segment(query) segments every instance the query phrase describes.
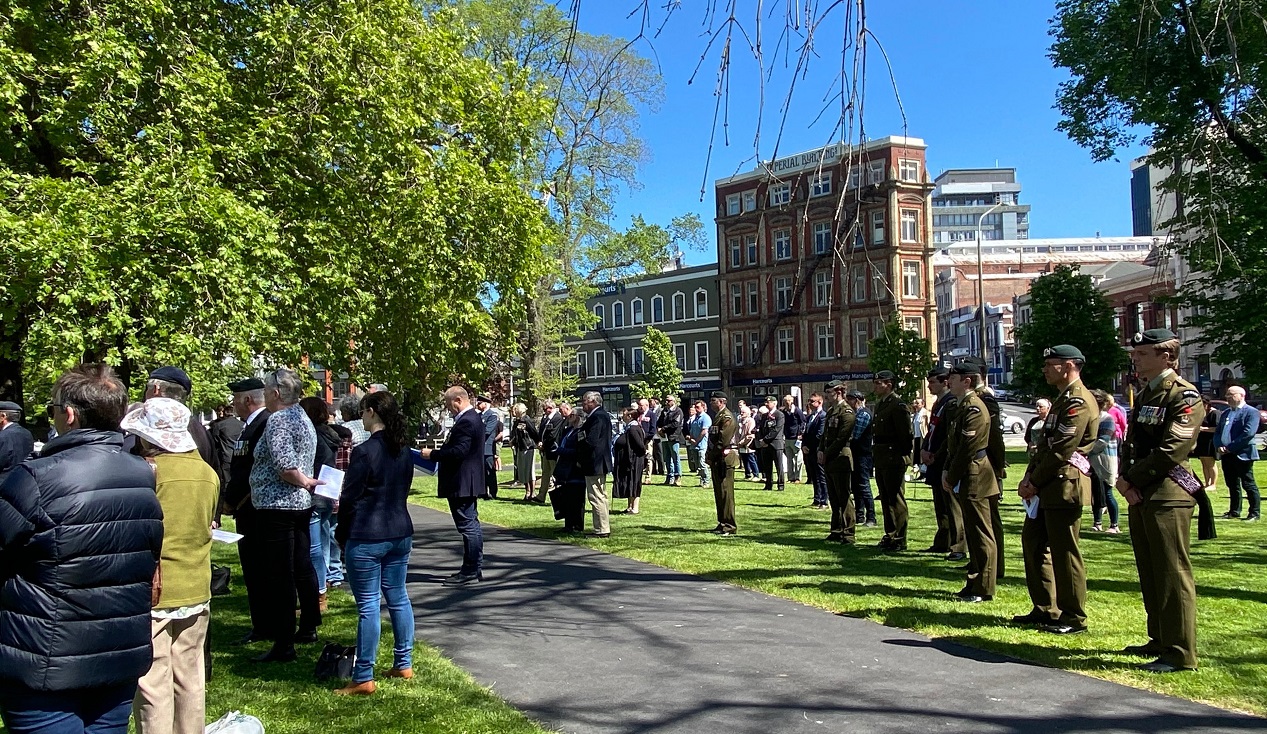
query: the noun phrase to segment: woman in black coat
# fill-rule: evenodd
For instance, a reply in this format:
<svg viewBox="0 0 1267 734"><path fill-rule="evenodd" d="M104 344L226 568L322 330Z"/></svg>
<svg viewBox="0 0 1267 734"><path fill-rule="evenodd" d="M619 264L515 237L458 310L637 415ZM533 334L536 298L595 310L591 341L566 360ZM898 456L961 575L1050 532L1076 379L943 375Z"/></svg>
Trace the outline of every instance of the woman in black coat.
<svg viewBox="0 0 1267 734"><path fill-rule="evenodd" d="M634 411L626 409L622 415L627 427L615 441L613 454L615 467L615 478L612 494L613 498L623 498L629 501L624 514L639 514L639 503L645 466L647 449L646 437Z"/></svg>
<svg viewBox="0 0 1267 734"><path fill-rule="evenodd" d="M556 448L556 463L553 475L555 489L549 495L556 519L564 520L564 533L584 533L585 507L585 472L578 467L579 449L579 430L581 415L578 411L565 411L565 424L560 427ZM560 412L567 410L565 404Z"/></svg>

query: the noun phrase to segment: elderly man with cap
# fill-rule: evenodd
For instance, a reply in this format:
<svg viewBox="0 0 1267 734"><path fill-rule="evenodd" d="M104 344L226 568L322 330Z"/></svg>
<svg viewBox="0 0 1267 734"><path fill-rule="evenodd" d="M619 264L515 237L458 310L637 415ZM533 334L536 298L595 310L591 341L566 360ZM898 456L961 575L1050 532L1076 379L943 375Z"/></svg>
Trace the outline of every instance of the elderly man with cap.
<svg viewBox="0 0 1267 734"><path fill-rule="evenodd" d="M1146 384L1137 399L1121 449L1118 488L1129 504L1130 532L1147 620L1148 643L1129 646L1123 652L1157 659L1140 667L1149 672L1165 673L1196 669L1196 592L1189 552L1191 520L1195 503L1193 496L1202 486L1187 468L1188 457L1195 445L1204 410L1198 390L1175 373L1180 347L1179 339L1168 329L1151 329L1135 335L1130 356L1138 376Z"/></svg>
<svg viewBox="0 0 1267 734"><path fill-rule="evenodd" d="M965 585L958 595L961 600L971 603L987 602L993 598L997 584L996 567L998 550L991 519L1000 491L988 454L990 418L984 405L974 389L980 379L975 365L963 361L951 368L949 386L958 403L946 437L946 465L941 481L942 490L951 494L961 505L969 554L968 572Z"/></svg>
<svg viewBox="0 0 1267 734"><path fill-rule="evenodd" d="M908 408L895 392L896 378L892 371L884 370L875 375L874 389L879 399L873 411L873 451L876 482L883 513L885 534L877 547L887 551L905 551L907 542L908 511L904 495L905 472L910 462L910 450L913 445L913 431Z"/></svg>
<svg viewBox="0 0 1267 734"><path fill-rule="evenodd" d="M856 520L853 503L852 485L853 475L853 457L851 445L856 417L855 411L845 400L846 384L834 379L825 386L826 396L829 406L823 422L822 435L816 460L826 478L828 501L831 509L830 530L826 541L851 545L855 543Z"/></svg>
<svg viewBox="0 0 1267 734"><path fill-rule="evenodd" d="M0 477L29 457L34 450L34 436L18 422L22 419L22 407L14 402L0 401Z"/></svg>
<svg viewBox="0 0 1267 734"><path fill-rule="evenodd" d="M777 491L785 491L785 434L784 430L785 416L778 408L776 396L770 395L765 398L765 412L758 420L756 428L759 451L758 458L761 472L765 478L764 490L769 491L775 488L775 475L777 471Z"/></svg>
<svg viewBox="0 0 1267 734"><path fill-rule="evenodd" d="M264 405L264 382L255 376L229 383L234 411L243 421L244 425L234 446L229 463L228 476L221 493L220 512L234 516L236 532L244 536L237 544L253 629L239 642L246 643L266 640L264 602L267 594L259 579L260 557L257 511L251 500L250 476L254 465L255 450L262 437L270 412Z"/></svg>
<svg viewBox="0 0 1267 734"><path fill-rule="evenodd" d="M1014 618L1013 622L1041 625L1044 630L1057 634L1076 634L1086 631L1086 573L1078 542L1083 507L1090 503L1091 486L1089 453L1096 442L1099 422L1099 406L1079 377L1086 358L1076 347L1065 344L1045 349L1042 370L1046 382L1059 391L1045 422L1041 440L1018 487L1018 494L1028 503L1038 502L1037 508L1028 508L1022 531L1022 543L1026 580L1033 607L1029 613Z"/></svg>
<svg viewBox="0 0 1267 734"><path fill-rule="evenodd" d="M712 470L712 479L718 524L711 532L724 536L732 536L738 531L735 518L734 487L735 472L740 463L736 442L739 423L726 407L727 393L715 390L711 395L710 402L715 414L708 436L708 446L705 459Z"/></svg>
<svg viewBox="0 0 1267 734"><path fill-rule="evenodd" d="M946 492L941 488L941 476L945 467L947 438L958 400L948 387L950 372L946 367L939 365L927 373L928 391L936 397L931 413L928 430L923 439L921 450L921 460L927 467L927 477L933 489L933 502L938 530L928 552L946 554L946 560L956 561L966 559L967 550L962 511L959 503L952 493Z"/></svg>
<svg viewBox="0 0 1267 734"><path fill-rule="evenodd" d="M484 455L486 484L489 498L497 499L497 468L501 443L503 437L504 425L496 411L492 409L492 399L482 394L477 396L475 406L485 430L483 451Z"/></svg>

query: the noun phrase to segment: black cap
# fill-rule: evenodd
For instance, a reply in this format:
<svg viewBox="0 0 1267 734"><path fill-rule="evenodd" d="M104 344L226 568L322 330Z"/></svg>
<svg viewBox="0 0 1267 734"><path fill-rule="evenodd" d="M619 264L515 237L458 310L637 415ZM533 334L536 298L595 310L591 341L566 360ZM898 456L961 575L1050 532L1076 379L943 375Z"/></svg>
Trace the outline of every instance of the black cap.
<svg viewBox="0 0 1267 734"><path fill-rule="evenodd" d="M251 377L228 383L227 387L231 392L236 393L247 392L256 390L260 390L264 388L264 384L262 380L256 377Z"/></svg>
<svg viewBox="0 0 1267 734"><path fill-rule="evenodd" d="M181 368L173 366L163 366L151 372L149 376L152 379L156 379L179 385L184 389L186 393L191 392L192 388L192 383L186 372Z"/></svg>
<svg viewBox="0 0 1267 734"><path fill-rule="evenodd" d="M1135 334L1132 340L1132 345L1137 346L1144 346L1160 344L1164 342L1177 339L1176 335L1168 329L1162 328L1151 329Z"/></svg>
<svg viewBox="0 0 1267 734"><path fill-rule="evenodd" d="M949 369L950 374L964 376L972 376L980 374L978 366L969 360L965 360L956 364Z"/></svg>
<svg viewBox="0 0 1267 734"><path fill-rule="evenodd" d="M937 365L927 373L927 378L935 378L948 376L950 373L949 369L942 365Z"/></svg>
<svg viewBox="0 0 1267 734"><path fill-rule="evenodd" d="M710 398L714 398L724 400L728 400L728 394L721 390L715 390L710 394Z"/></svg>
<svg viewBox="0 0 1267 734"><path fill-rule="evenodd" d="M0 411L23 412L23 411L20 405L16 403L8 401L0 401Z"/></svg>
<svg viewBox="0 0 1267 734"><path fill-rule="evenodd" d="M486 395L481 394L476 396L476 402L482 402L487 403L491 405L493 401Z"/></svg>
<svg viewBox="0 0 1267 734"><path fill-rule="evenodd" d="M855 389L848 392L846 397L853 399L864 399L865 397L863 393Z"/></svg>
<svg viewBox="0 0 1267 734"><path fill-rule="evenodd" d="M1083 353L1077 348L1071 345L1066 344L1062 344L1044 349L1043 354L1044 359L1075 360L1086 361Z"/></svg>
<svg viewBox="0 0 1267 734"><path fill-rule="evenodd" d="M895 381L895 376L893 372L888 370L882 370L874 375L874 380L878 380L891 382Z"/></svg>

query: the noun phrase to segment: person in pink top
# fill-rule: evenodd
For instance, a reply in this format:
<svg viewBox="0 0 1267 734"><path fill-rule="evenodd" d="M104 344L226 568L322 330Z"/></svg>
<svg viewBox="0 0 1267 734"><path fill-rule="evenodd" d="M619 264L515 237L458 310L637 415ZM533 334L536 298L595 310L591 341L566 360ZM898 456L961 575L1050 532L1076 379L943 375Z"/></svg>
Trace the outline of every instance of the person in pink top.
<svg viewBox="0 0 1267 734"><path fill-rule="evenodd" d="M1116 403L1112 395L1108 395L1108 411L1113 418L1115 425L1115 429L1114 438L1119 440L1124 437L1127 427L1127 418L1125 412Z"/></svg>

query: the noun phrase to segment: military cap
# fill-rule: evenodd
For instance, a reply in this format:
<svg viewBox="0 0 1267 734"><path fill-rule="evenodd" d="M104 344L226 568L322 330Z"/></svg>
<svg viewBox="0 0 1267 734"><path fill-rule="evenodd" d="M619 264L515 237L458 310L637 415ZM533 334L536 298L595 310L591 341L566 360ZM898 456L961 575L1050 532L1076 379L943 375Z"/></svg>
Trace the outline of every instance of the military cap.
<svg viewBox="0 0 1267 734"><path fill-rule="evenodd" d="M896 380L894 373L888 370L882 370L874 375L874 379L877 380L892 382Z"/></svg>
<svg viewBox="0 0 1267 734"><path fill-rule="evenodd" d="M864 394L858 390L855 389L848 392L846 397L853 399L864 399Z"/></svg>
<svg viewBox="0 0 1267 734"><path fill-rule="evenodd" d="M0 411L13 412L23 412L23 411L20 405L16 403L8 401L0 401Z"/></svg>
<svg viewBox="0 0 1267 734"><path fill-rule="evenodd" d="M1135 334L1132 340L1133 346L1144 346L1160 344L1164 342L1177 339L1176 335L1168 329L1162 328L1151 329Z"/></svg>
<svg viewBox="0 0 1267 734"><path fill-rule="evenodd" d="M765 398L765 402L778 402L778 400L777 396L773 395L767 395Z"/></svg>
<svg viewBox="0 0 1267 734"><path fill-rule="evenodd" d="M842 381L833 379L825 384L824 389L829 391L833 391L837 389L842 389L847 385Z"/></svg>
<svg viewBox="0 0 1267 734"><path fill-rule="evenodd" d="M188 394L192 389L192 383L186 372L181 368L173 366L163 366L151 372L148 378L161 380L181 386Z"/></svg>
<svg viewBox="0 0 1267 734"><path fill-rule="evenodd" d="M985 360L976 356L968 356L959 364L964 364L969 365L975 369L976 373L985 376L988 372L988 366ZM961 373L964 374L973 374L971 373ZM954 373L953 368L952 369L952 373Z"/></svg>
<svg viewBox="0 0 1267 734"><path fill-rule="evenodd" d="M260 390L264 388L264 384L262 380L256 377L249 377L244 379L228 383L227 388L234 393L248 392L256 390Z"/></svg>
<svg viewBox="0 0 1267 734"><path fill-rule="evenodd" d="M965 360L956 364L949 369L950 374L964 376L979 375L979 367L970 360Z"/></svg>
<svg viewBox="0 0 1267 734"><path fill-rule="evenodd" d="M476 402L482 402L487 403L491 405L493 401L486 395L481 394L476 396Z"/></svg>
<svg viewBox="0 0 1267 734"><path fill-rule="evenodd" d="M714 390L709 397L724 400L728 400L728 394L721 390Z"/></svg>
<svg viewBox="0 0 1267 734"><path fill-rule="evenodd" d="M1086 361L1083 353L1077 348L1071 345L1065 344L1054 346L1043 349L1043 359L1077 360Z"/></svg>
<svg viewBox="0 0 1267 734"><path fill-rule="evenodd" d="M929 378L944 377L950 374L950 370L942 365L938 365L928 371L927 376Z"/></svg>

